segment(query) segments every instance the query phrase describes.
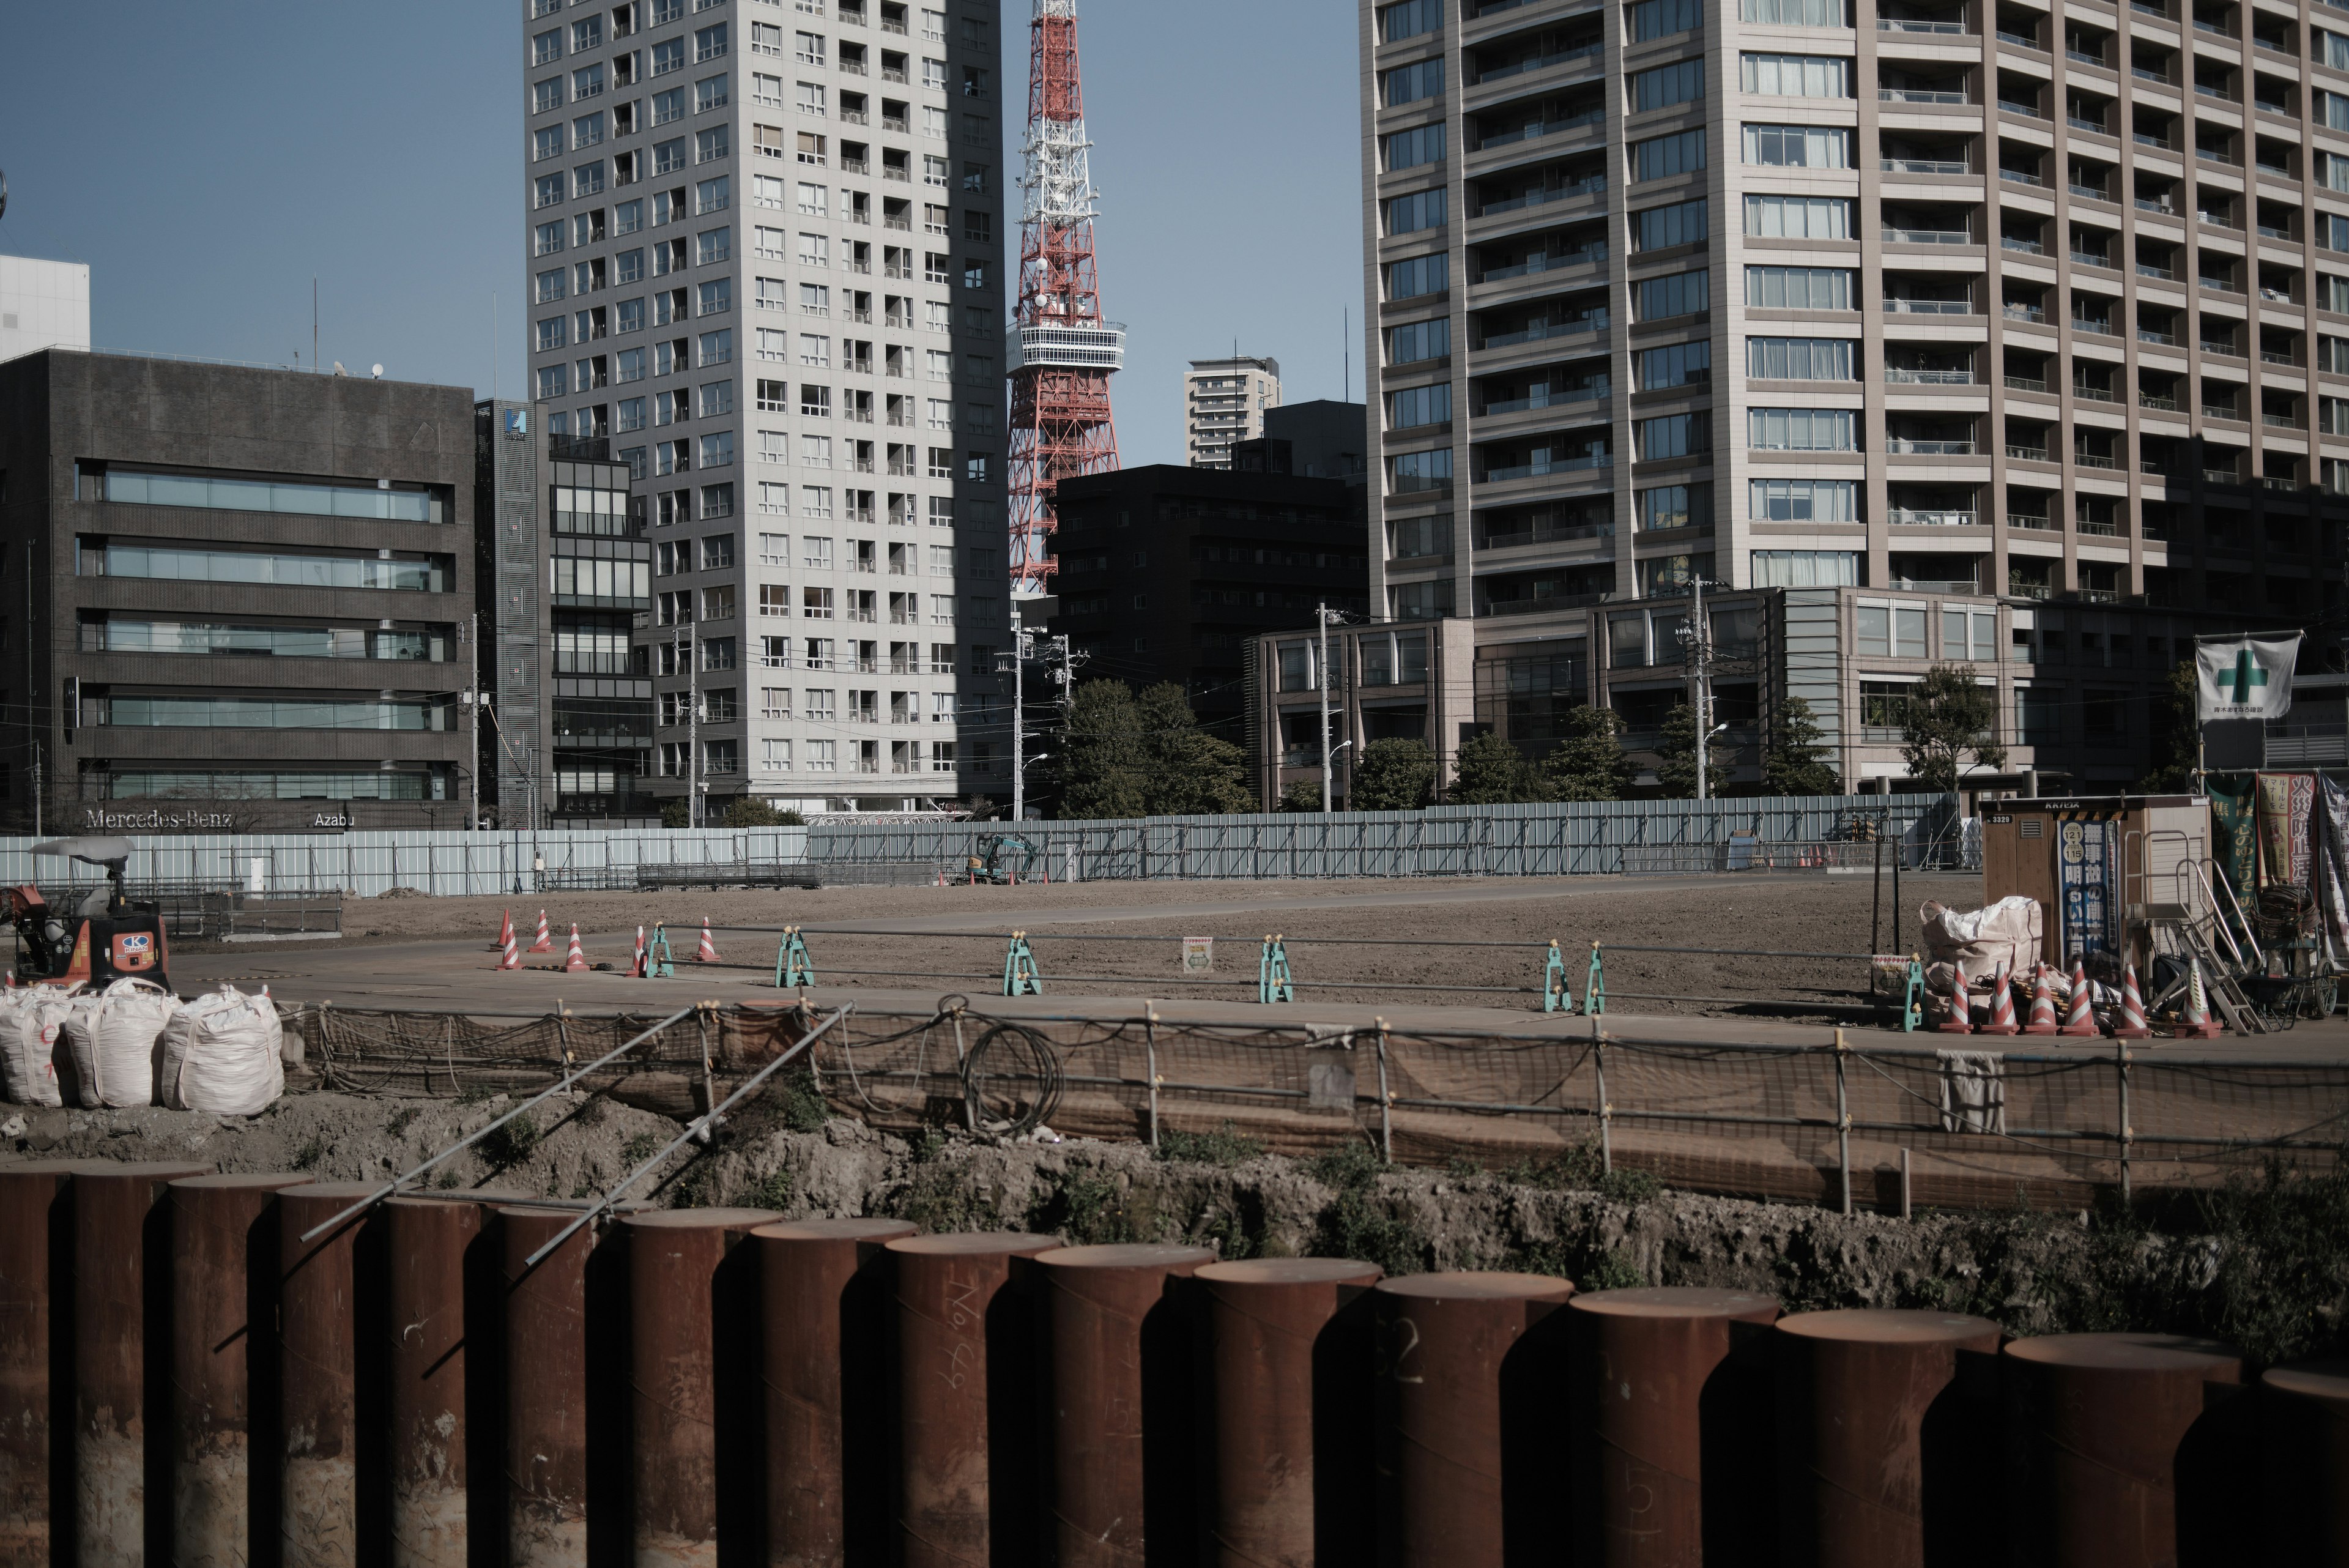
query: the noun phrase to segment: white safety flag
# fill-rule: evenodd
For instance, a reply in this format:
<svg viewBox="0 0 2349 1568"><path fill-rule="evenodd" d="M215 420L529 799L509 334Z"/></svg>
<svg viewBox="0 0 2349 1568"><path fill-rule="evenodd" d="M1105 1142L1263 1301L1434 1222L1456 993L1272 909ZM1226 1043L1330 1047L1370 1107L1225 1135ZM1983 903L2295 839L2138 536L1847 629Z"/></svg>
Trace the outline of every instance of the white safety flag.
<svg viewBox="0 0 2349 1568"><path fill-rule="evenodd" d="M2301 639L2297 633L2288 638L2199 643L2196 649L2199 720L2277 719L2291 710L2291 682Z"/></svg>

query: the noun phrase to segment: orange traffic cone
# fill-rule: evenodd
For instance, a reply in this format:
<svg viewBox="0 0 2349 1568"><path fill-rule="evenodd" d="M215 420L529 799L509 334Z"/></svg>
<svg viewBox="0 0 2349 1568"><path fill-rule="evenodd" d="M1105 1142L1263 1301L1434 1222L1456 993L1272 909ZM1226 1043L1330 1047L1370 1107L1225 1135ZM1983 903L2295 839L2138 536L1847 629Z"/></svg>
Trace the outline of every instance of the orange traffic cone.
<svg viewBox="0 0 2349 1568"><path fill-rule="evenodd" d="M633 977L641 978L646 977L647 971L647 950L644 927L640 925L636 933L634 953L629 972Z"/></svg>
<svg viewBox="0 0 2349 1568"><path fill-rule="evenodd" d="M1939 1033L1971 1034L1975 1031L1971 1021L1970 991L1961 970L1954 976L1955 992L1946 1000L1944 1018L1934 1029Z"/></svg>
<svg viewBox="0 0 2349 1568"><path fill-rule="evenodd" d="M2113 1037L2122 1039L2141 1039L2149 1037L2142 997L2133 963L2125 967L2121 1014L2112 1032Z"/></svg>
<svg viewBox="0 0 2349 1568"><path fill-rule="evenodd" d="M567 971L586 971L589 967L583 951L578 928L575 923L571 926L568 950L563 968Z"/></svg>
<svg viewBox="0 0 2349 1568"><path fill-rule="evenodd" d="M519 970L522 966L521 955L516 938L509 922L503 938L502 957L496 968L500 970Z"/></svg>
<svg viewBox="0 0 2349 1568"><path fill-rule="evenodd" d="M2094 1015L2090 983L2085 976L2082 956L2075 955L2065 1021L2057 1032L2059 1035L2069 1037L2099 1037L2102 1032Z"/></svg>
<svg viewBox="0 0 2349 1568"><path fill-rule="evenodd" d="M702 925L698 947L693 961L713 963L722 961L714 945L709 921L706 917Z"/></svg>
<svg viewBox="0 0 2349 1568"><path fill-rule="evenodd" d="M1990 1019L1981 1029L1982 1033L2013 1036L2020 1032L2015 1016L2013 987L2006 967L2002 963L1996 971Z"/></svg>
<svg viewBox="0 0 2349 1568"><path fill-rule="evenodd" d="M509 909L502 912L502 929L493 942L493 950L502 951L513 944L515 936Z"/></svg>
<svg viewBox="0 0 2349 1568"><path fill-rule="evenodd" d="M528 950L532 952L550 952L554 951L546 912L543 909L539 914L536 939Z"/></svg>
<svg viewBox="0 0 2349 1568"><path fill-rule="evenodd" d="M2220 1037L2224 1028L2212 1019L2202 973L2198 960L2189 960L2189 973L2186 1001L2182 1009L2180 1020L2172 1029L2173 1037L2183 1039L2208 1039Z"/></svg>
<svg viewBox="0 0 2349 1568"><path fill-rule="evenodd" d="M2029 1020L2021 1032L2030 1035L2055 1035L2060 1025L2056 1017L2045 964L2034 964L2033 991Z"/></svg>

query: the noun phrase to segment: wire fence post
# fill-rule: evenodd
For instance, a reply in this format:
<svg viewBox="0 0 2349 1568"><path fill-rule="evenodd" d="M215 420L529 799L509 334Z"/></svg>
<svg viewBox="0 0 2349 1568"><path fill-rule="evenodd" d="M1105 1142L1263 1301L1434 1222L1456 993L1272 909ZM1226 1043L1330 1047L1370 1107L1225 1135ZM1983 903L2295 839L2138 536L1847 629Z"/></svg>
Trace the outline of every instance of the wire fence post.
<svg viewBox="0 0 2349 1568"><path fill-rule="evenodd" d="M1154 1154L1160 1147L1159 1099L1160 1079L1155 1054L1155 1026L1157 1019L1154 1005L1145 1002L1145 1062L1148 1083L1148 1125L1149 1145Z"/></svg>
<svg viewBox="0 0 2349 1568"><path fill-rule="evenodd" d="M1388 1023L1382 1015L1374 1019L1376 1026L1375 1046L1379 1081L1381 1141L1382 1162L1392 1165L1393 1161L1392 1140L1392 1096L1389 1085L1387 1057Z"/></svg>
<svg viewBox="0 0 2349 1568"><path fill-rule="evenodd" d="M1602 1174L1612 1174L1611 1126L1612 1106L1608 1095L1604 1053L1605 1042L1598 1016L1591 1015L1591 1042L1596 1077L1596 1095Z"/></svg>
<svg viewBox="0 0 2349 1568"><path fill-rule="evenodd" d="M2127 1040L2116 1040L2116 1059L2118 1121L2119 1176L2120 1195L2125 1204L2132 1199L2131 1154L2133 1131L2130 1120L2130 1071L2131 1054Z"/></svg>
<svg viewBox="0 0 2349 1568"><path fill-rule="evenodd" d="M1843 1029L1837 1027L1834 1034L1840 1197L1840 1212L1847 1217L1853 1212L1850 1155L1850 1118L1847 1098L1847 1064L1848 1048Z"/></svg>

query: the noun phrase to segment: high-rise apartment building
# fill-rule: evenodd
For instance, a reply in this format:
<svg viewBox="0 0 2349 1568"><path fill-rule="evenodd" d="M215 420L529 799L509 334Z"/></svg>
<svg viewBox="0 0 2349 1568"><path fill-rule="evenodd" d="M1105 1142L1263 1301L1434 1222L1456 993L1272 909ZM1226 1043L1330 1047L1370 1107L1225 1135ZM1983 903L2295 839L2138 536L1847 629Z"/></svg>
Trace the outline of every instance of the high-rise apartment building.
<svg viewBox="0 0 2349 1568"><path fill-rule="evenodd" d="M1278 363L1270 358L1233 357L1191 361L1184 378L1186 463L1194 467L1230 469L1233 443L1263 435L1265 410L1279 406L1281 398Z"/></svg>
<svg viewBox="0 0 2349 1568"><path fill-rule="evenodd" d="M909 809L972 794L1009 794L1007 734L968 732L958 722L966 695L995 690L994 661L1008 641L1004 476L1001 47L997 0L633 0L618 5L527 0L524 40L532 395L560 457L564 439L603 441L632 469L632 524L652 545L652 625L641 630L658 710L645 794L703 799L712 819L725 797L747 794L801 809ZM567 669L558 627L553 676L598 674Z"/></svg>
<svg viewBox="0 0 2349 1568"><path fill-rule="evenodd" d="M2322 5L2161 0L2077 6L1872 0L1363 1L1361 26L1371 363L1375 594L1389 617L1472 618L1480 661L1555 651L1594 701L1615 691L1607 650L1638 633L1647 670L1662 656L1638 602L1681 597L1692 574L1739 589L1832 590L1837 680L1818 692L1851 769L1892 777L1853 722L1869 701L1880 732L1918 668L1858 669L1886 620L1965 626L1914 650L2000 665L2005 733L2074 736L2093 699L2031 669L2033 650L2162 650L2225 617L2288 624L2340 604L2342 493L2349 490L2349 17Z"/></svg>

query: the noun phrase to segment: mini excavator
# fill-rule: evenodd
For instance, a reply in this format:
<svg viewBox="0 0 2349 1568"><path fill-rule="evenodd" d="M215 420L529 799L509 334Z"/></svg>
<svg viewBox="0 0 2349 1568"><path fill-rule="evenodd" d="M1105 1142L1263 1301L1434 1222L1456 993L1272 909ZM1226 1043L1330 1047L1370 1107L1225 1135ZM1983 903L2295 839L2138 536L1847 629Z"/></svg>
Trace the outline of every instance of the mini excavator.
<svg viewBox="0 0 2349 1568"><path fill-rule="evenodd" d="M129 901L124 892L124 868L134 846L123 837L84 837L48 841L33 846L33 856L68 858L105 868L107 884L91 890L69 917L52 909L37 885L26 884L9 891L10 910L17 940L14 974L16 983L87 984L96 989L123 977L135 977L168 988L165 927L158 904Z"/></svg>

